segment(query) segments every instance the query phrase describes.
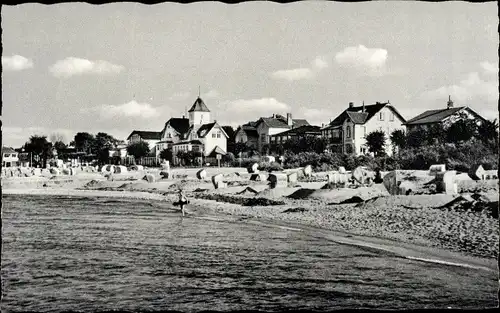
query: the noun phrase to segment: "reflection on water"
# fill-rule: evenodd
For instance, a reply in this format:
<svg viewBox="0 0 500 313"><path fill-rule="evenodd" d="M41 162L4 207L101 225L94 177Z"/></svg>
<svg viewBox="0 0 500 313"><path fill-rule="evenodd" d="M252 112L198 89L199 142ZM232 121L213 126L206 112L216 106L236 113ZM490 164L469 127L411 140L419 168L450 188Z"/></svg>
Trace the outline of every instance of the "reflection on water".
<svg viewBox="0 0 500 313"><path fill-rule="evenodd" d="M150 310L166 309L187 311L255 309L268 311L290 309L328 310L346 308L385 308L462 307L467 308L496 306L497 278L489 272L417 262L307 236L304 232L193 218L182 218L179 214L160 208L145 201L137 201L45 196L7 196L3 198L2 311L30 310L34 311L81 310L85 311L118 309L129 310Z"/></svg>

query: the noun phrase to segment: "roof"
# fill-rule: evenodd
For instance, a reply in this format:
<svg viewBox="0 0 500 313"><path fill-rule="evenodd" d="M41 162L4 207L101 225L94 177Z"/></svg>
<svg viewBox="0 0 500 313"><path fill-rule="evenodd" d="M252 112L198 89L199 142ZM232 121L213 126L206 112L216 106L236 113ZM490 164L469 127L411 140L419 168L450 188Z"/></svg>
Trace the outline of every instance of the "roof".
<svg viewBox="0 0 500 313"><path fill-rule="evenodd" d="M348 117L354 124L364 124L370 120L374 116L382 109L386 106L388 108L404 122L406 122L404 118L389 102L383 103L377 102L376 104L349 107L336 117L328 126L335 126L342 125Z"/></svg>
<svg viewBox="0 0 500 313"><path fill-rule="evenodd" d="M320 135L321 133L321 127L317 126L309 125L304 125L297 128L294 128L271 136L275 136L292 135L305 134L315 134Z"/></svg>
<svg viewBox="0 0 500 313"><path fill-rule="evenodd" d="M198 140L194 139L196 140L185 141L181 141L174 144L173 145L190 144L202 145L203 143L199 140Z"/></svg>
<svg viewBox="0 0 500 313"><path fill-rule="evenodd" d="M223 127L220 126L217 122L213 122L213 123L204 124L200 126L197 130L197 133L198 137L203 138L208 134L215 125L219 126L224 134L225 134L226 138L230 138L229 137L226 132L225 132Z"/></svg>
<svg viewBox="0 0 500 313"><path fill-rule="evenodd" d="M199 96L195 101L191 108L187 111L190 112L198 111L205 112L210 112L210 111L203 101Z"/></svg>
<svg viewBox="0 0 500 313"><path fill-rule="evenodd" d="M467 107L453 107L455 108L450 108L435 110L428 110L407 121L406 124L407 125L426 124L437 123L442 121L448 117L460 111Z"/></svg>
<svg viewBox="0 0 500 313"><path fill-rule="evenodd" d="M2 154L8 153L9 154L13 153L17 153L13 148L9 147L2 147Z"/></svg>
<svg viewBox="0 0 500 313"><path fill-rule="evenodd" d="M136 134L139 135L140 138L144 140L160 140L161 138L161 132L147 131L139 131L135 130L128 136L127 140L129 140L132 136Z"/></svg>
<svg viewBox="0 0 500 313"><path fill-rule="evenodd" d="M226 155L226 152L219 147L220 146L215 146L215 148L206 156L210 157L214 157L218 154L222 155Z"/></svg>
<svg viewBox="0 0 500 313"><path fill-rule="evenodd" d="M189 123L189 119L187 118L170 118L165 124L165 128L168 124L169 125L176 131L181 134L184 134L188 132L190 126Z"/></svg>
<svg viewBox="0 0 500 313"><path fill-rule="evenodd" d="M286 118L284 118L280 116L276 117L264 117L260 118L257 122L256 126L262 122L264 122L268 127L273 128L289 128L289 126L286 121ZM304 119L292 119L292 127L299 127L305 125L309 125L309 123Z"/></svg>
<svg viewBox="0 0 500 313"><path fill-rule="evenodd" d="M229 138L234 138L235 134L235 131L232 126L222 126L222 129L225 131Z"/></svg>

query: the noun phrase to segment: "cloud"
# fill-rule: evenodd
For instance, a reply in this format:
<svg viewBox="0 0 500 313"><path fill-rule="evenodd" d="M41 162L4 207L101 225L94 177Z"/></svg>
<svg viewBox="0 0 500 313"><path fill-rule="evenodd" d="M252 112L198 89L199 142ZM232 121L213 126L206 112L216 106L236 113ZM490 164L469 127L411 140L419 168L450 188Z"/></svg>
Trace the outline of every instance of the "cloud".
<svg viewBox="0 0 500 313"><path fill-rule="evenodd" d="M9 57L7 56L2 56L2 66L4 70L9 71L20 71L26 69L33 68L34 64L33 64L32 60L29 59L19 55L14 55Z"/></svg>
<svg viewBox="0 0 500 313"><path fill-rule="evenodd" d="M120 73L125 68L120 65L116 65L102 60L94 61L90 61L90 60L72 57L65 58L67 59L57 61L56 63L49 67L49 71L56 77L63 78L68 78L72 76L86 74L90 74L107 75Z"/></svg>
<svg viewBox="0 0 500 313"><path fill-rule="evenodd" d="M157 117L159 113L157 108L148 103L139 103L134 100L120 105L105 105L98 107L87 109L82 109L82 112L97 112L101 118L108 120L117 118L121 117L130 118L140 118L145 119L150 118Z"/></svg>
<svg viewBox="0 0 500 313"><path fill-rule="evenodd" d="M323 69L328 67L328 63L325 61L323 57L319 57L319 55L313 62L313 67L319 70Z"/></svg>
<svg viewBox="0 0 500 313"><path fill-rule="evenodd" d="M378 69L384 66L387 60L388 55L388 51L384 49L378 48L368 48L363 45L358 45L360 46L354 47L354 46L345 48L343 51L336 53L335 58L336 62L341 65L361 69L366 69L373 70Z"/></svg>
<svg viewBox="0 0 500 313"><path fill-rule="evenodd" d="M499 64L497 63L492 63L485 61L486 62L481 62L480 65L482 67L484 75L485 74L493 74L498 75L499 69Z"/></svg>
<svg viewBox="0 0 500 313"><path fill-rule="evenodd" d="M207 99L211 99L216 98L220 95L219 94L216 89L211 89L211 90L205 93L201 94L201 98Z"/></svg>
<svg viewBox="0 0 500 313"><path fill-rule="evenodd" d="M286 113L291 111L290 106L271 97L270 98L250 99L241 99L223 102L217 113L217 119L224 123L235 125L239 125L250 121L254 121L262 117L267 117L273 114L279 114L286 115Z"/></svg>
<svg viewBox="0 0 500 313"><path fill-rule="evenodd" d="M282 79L290 81L293 81L305 79L311 79L313 76L313 72L311 69L307 68L295 68L297 69L280 70L276 71L271 74L271 77L277 79Z"/></svg>
<svg viewBox="0 0 500 313"><path fill-rule="evenodd" d="M484 62L480 64L480 65L483 70L483 76L481 76L479 72L471 72L459 82L455 84L441 87L422 93L421 98L427 101L440 106L441 108L445 106L449 95L457 106L470 106L479 111L483 110L486 111L496 109L499 97L498 90L499 83L498 79L498 75L490 76L491 72L497 70L492 63Z"/></svg>
<svg viewBox="0 0 500 313"><path fill-rule="evenodd" d="M180 92L173 94L170 98L169 96L169 100L174 101L181 101L186 100L192 95L188 92Z"/></svg>

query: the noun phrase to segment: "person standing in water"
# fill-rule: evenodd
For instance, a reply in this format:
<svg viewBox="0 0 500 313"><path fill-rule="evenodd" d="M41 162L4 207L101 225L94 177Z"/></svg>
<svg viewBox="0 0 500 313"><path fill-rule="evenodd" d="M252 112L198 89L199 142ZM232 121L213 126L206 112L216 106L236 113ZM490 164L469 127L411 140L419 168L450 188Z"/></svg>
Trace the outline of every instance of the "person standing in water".
<svg viewBox="0 0 500 313"><path fill-rule="evenodd" d="M183 190L179 190L179 200L178 202L182 212L182 215L185 216L185 212L184 207L188 202L187 198L185 196L182 191Z"/></svg>

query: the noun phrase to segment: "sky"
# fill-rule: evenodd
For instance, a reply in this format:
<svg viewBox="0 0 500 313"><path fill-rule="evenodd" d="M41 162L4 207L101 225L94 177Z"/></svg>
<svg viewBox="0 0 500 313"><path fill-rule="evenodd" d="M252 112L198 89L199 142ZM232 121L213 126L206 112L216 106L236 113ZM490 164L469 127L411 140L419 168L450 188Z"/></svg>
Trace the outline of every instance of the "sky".
<svg viewBox="0 0 500 313"><path fill-rule="evenodd" d="M2 141L5 146L19 147L33 135L60 135L68 144L77 132L105 132L124 140L134 130L160 131L170 117L182 117L200 94L216 120L223 125L235 126L275 113L306 119L312 124L320 126L331 121L352 102L357 104L389 101L407 120L428 109L445 108L449 94L456 106L468 106L488 119L498 118L498 10L496 2L477 3L453 2L434 3L413 1L403 2L386 1L351 3L309 1L284 4L268 2L253 2L234 4L203 2L189 4L167 3L152 5L133 3L113 3L102 5L71 3L44 5L33 3L1 7L2 45Z"/></svg>

